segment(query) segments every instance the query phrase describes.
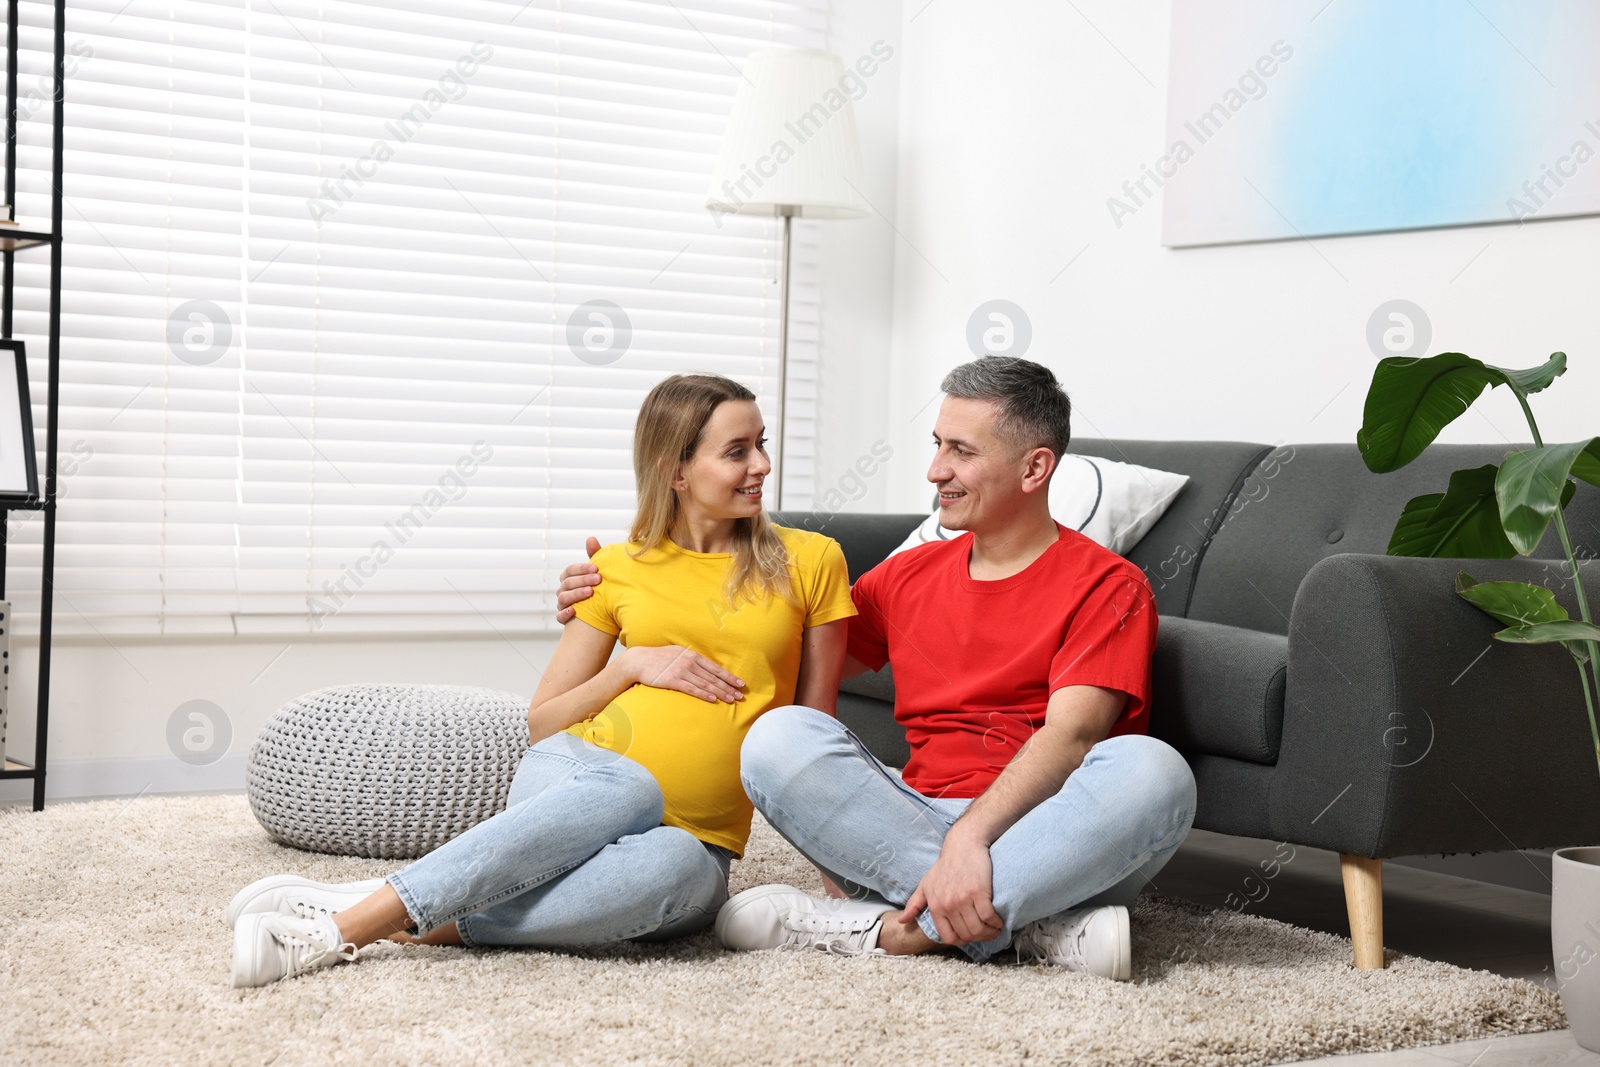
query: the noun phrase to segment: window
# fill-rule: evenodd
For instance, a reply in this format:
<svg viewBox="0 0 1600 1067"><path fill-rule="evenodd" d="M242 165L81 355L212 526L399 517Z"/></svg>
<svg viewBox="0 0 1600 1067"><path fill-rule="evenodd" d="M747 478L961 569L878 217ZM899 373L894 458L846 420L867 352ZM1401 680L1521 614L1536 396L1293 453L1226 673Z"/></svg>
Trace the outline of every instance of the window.
<svg viewBox="0 0 1600 1067"><path fill-rule="evenodd" d="M719 371L751 385L776 429L779 220L710 214L704 194L743 55L757 47L821 47L826 8L811 2L380 3L76 1L69 6L57 630L66 633L275 633L546 629L560 567L580 556L584 534L619 539L632 517L631 430L640 400L655 380L679 370ZM796 225L786 506L808 505L815 405L816 248L807 228ZM18 218L48 216L49 6L23 2ZM30 344L38 439L42 445L47 256L17 255L17 334ZM19 613L37 612L40 515L12 514L12 591Z"/></svg>

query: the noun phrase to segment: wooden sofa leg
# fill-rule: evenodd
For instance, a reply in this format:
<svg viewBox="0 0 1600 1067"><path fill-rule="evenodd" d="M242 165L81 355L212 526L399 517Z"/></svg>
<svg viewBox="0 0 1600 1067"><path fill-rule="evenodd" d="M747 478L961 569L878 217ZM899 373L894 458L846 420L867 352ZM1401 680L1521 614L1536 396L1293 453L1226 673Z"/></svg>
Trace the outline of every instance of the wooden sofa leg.
<svg viewBox="0 0 1600 1067"><path fill-rule="evenodd" d="M1340 861L1351 935L1354 948L1354 966L1358 969L1383 969L1382 860L1349 854L1340 854Z"/></svg>

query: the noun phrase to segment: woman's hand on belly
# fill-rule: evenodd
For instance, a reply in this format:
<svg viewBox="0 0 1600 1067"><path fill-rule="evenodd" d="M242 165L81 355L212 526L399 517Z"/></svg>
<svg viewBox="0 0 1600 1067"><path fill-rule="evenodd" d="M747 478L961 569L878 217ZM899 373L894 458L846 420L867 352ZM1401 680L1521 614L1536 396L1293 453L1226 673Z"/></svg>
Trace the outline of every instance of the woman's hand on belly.
<svg viewBox="0 0 1600 1067"><path fill-rule="evenodd" d="M675 690L713 703L723 701L731 704L744 699L744 681L705 657L689 649L675 645L664 646L628 648L619 658L625 665L629 676L638 683L654 687Z"/></svg>

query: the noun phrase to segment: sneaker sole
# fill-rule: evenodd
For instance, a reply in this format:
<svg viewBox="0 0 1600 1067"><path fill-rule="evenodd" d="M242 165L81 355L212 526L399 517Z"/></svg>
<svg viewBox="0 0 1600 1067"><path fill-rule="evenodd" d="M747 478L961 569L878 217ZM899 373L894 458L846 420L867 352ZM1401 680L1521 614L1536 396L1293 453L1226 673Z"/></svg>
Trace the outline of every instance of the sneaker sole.
<svg viewBox="0 0 1600 1067"><path fill-rule="evenodd" d="M1117 948L1112 979L1118 981L1126 981L1131 979L1131 926L1128 908L1121 906L1116 906L1118 933Z"/></svg>
<svg viewBox="0 0 1600 1067"><path fill-rule="evenodd" d="M344 886L340 885L314 882L300 876L286 874L265 877L247 886L235 895L225 910L224 921L230 926L237 927L238 921L247 906L262 895L281 889L299 887L338 894L346 892ZM382 878L351 884L366 887L364 895L379 890L386 882Z"/></svg>
<svg viewBox="0 0 1600 1067"><path fill-rule="evenodd" d="M268 983L262 983L256 980L256 975L244 968L245 960L254 961L257 957L261 935L258 920L254 922L244 922L234 927L233 936L232 988L251 988Z"/></svg>
<svg viewBox="0 0 1600 1067"><path fill-rule="evenodd" d="M805 892L793 886L776 884L752 888L741 892L728 900L719 911L713 928L720 943L728 947L724 936L727 925L736 914L753 903L773 895Z"/></svg>

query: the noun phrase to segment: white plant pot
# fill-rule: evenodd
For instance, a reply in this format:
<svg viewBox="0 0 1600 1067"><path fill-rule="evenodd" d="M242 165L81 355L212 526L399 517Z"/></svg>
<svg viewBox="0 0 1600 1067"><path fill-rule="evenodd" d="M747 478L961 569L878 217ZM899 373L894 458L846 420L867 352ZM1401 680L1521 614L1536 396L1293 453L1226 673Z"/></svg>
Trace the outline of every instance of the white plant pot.
<svg viewBox="0 0 1600 1067"><path fill-rule="evenodd" d="M1577 847L1557 850L1553 855L1551 932L1555 973L1571 1031L1578 1045L1600 1053L1600 847Z"/></svg>

